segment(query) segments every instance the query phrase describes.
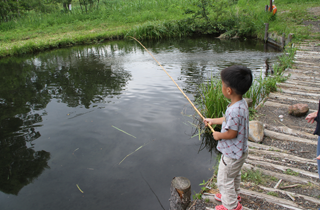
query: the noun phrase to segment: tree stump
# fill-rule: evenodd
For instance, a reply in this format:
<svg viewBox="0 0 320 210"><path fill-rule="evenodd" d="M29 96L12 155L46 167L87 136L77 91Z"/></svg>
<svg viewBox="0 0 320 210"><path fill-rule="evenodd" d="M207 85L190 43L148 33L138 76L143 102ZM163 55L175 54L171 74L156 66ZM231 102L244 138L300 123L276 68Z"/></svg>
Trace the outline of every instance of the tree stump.
<svg viewBox="0 0 320 210"><path fill-rule="evenodd" d="M171 192L171 196L169 200L170 202L170 210L186 210L191 200L191 184L189 180L187 178L183 177L174 177L171 183L170 192Z"/></svg>

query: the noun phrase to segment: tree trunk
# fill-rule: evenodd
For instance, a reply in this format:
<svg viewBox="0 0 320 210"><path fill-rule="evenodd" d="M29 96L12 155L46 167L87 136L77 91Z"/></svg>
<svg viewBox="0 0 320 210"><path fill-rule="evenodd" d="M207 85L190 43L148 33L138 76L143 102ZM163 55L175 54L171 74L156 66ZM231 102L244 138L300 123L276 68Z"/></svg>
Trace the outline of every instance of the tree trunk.
<svg viewBox="0 0 320 210"><path fill-rule="evenodd" d="M19 0L17 0L17 12L18 16L20 16L19 5Z"/></svg>
<svg viewBox="0 0 320 210"><path fill-rule="evenodd" d="M83 14L83 10L81 0L79 0L79 3Z"/></svg>
<svg viewBox="0 0 320 210"><path fill-rule="evenodd" d="M186 210L191 200L191 185L190 181L186 178L182 177L174 177L171 183L171 189L170 187L171 196L169 200L170 202L170 210Z"/></svg>

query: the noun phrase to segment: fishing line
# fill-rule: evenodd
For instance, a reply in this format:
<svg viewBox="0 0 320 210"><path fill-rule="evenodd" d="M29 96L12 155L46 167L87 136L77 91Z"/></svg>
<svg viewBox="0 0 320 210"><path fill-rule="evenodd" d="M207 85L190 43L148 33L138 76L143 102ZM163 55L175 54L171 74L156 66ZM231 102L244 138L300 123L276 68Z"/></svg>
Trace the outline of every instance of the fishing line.
<svg viewBox="0 0 320 210"><path fill-rule="evenodd" d="M153 190L150 185L143 176L140 170L140 174L143 179L147 184L149 187L149 188L156 197L163 210L165 210L165 209L162 204L160 200L156 194Z"/></svg>
<svg viewBox="0 0 320 210"><path fill-rule="evenodd" d="M185 97L187 99L194 109L203 120L206 119L203 116L198 110L192 102L179 86L175 81L163 67L156 59L148 50L143 44L134 37L129 36L131 37L129 38L131 38L138 42L152 57L164 71L170 78L175 84L180 91ZM213 133L215 132L213 128L212 128L210 124L208 124L208 125L210 129Z"/></svg>

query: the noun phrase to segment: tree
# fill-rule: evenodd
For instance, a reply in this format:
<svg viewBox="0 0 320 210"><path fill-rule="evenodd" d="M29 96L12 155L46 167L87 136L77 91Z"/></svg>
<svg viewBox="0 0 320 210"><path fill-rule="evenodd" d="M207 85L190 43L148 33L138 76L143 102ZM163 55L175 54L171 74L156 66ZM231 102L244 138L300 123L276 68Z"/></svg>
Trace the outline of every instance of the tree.
<svg viewBox="0 0 320 210"><path fill-rule="evenodd" d="M85 11L87 14L88 10L91 10L95 8L95 4L97 9L99 5L99 0L79 0L80 5L82 12L84 12L83 7L85 8Z"/></svg>

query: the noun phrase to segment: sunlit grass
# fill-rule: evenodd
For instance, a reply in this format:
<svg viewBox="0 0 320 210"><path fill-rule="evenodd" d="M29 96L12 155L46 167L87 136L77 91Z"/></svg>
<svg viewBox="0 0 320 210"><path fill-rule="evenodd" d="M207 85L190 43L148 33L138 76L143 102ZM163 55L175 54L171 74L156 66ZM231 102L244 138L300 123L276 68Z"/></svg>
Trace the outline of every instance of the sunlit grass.
<svg viewBox="0 0 320 210"><path fill-rule="evenodd" d="M278 12L275 17L264 11L264 7L269 2L264 0L221 0L217 1L209 0L210 4L206 7L210 24L206 23L204 19L194 18L195 12L200 11L200 0L132 0L128 1L124 0L113 1L101 0L98 9L94 9L86 13L82 12L77 2L72 3L72 12L64 12L60 10L50 13L45 13L26 12L23 17L7 22L0 23L0 57L42 51L48 49L102 41L116 37L121 39L126 35L135 36L140 39L147 39L190 36L196 34L203 34L224 33L228 36L255 37L262 39L264 35L264 23L269 22L269 32L281 33L294 33L294 42L312 36L319 39L320 35L312 34L308 27L303 26L303 20L317 20L307 9L318 6L318 1L312 0L280 0L276 1Z"/></svg>

